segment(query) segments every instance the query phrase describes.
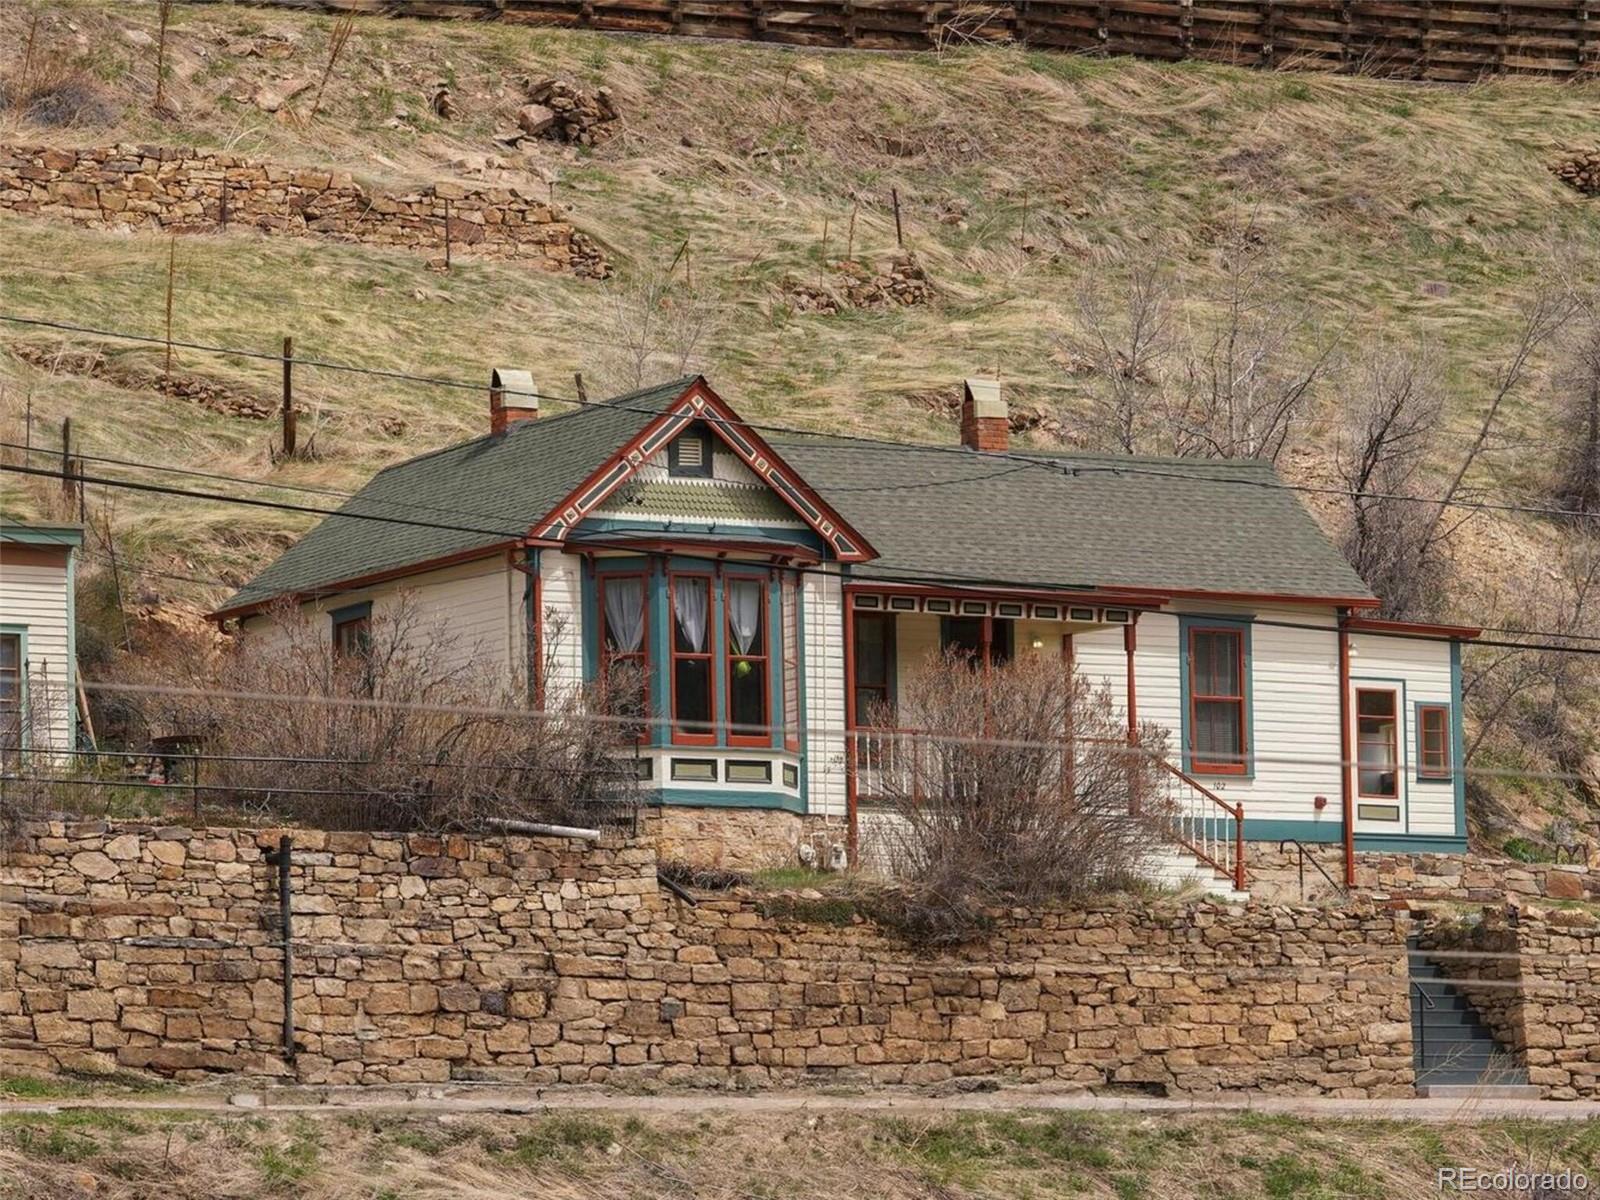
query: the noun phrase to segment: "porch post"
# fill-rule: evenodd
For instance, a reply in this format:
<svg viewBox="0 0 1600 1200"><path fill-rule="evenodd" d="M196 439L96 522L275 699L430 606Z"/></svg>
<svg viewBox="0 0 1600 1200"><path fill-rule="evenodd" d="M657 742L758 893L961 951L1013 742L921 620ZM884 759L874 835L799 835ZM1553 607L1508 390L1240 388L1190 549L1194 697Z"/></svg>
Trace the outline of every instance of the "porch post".
<svg viewBox="0 0 1600 1200"><path fill-rule="evenodd" d="M849 591L843 591L845 712L846 718L846 772L847 844L850 866L855 867L858 863L857 760L857 723L854 606L854 597Z"/></svg>
<svg viewBox="0 0 1600 1200"><path fill-rule="evenodd" d="M1354 812L1352 778L1352 744L1349 707L1351 690L1349 633L1347 626L1349 610L1341 607L1338 611L1338 677L1339 695L1338 710L1340 725L1340 772L1344 862L1344 878L1346 889L1355 886Z"/></svg>

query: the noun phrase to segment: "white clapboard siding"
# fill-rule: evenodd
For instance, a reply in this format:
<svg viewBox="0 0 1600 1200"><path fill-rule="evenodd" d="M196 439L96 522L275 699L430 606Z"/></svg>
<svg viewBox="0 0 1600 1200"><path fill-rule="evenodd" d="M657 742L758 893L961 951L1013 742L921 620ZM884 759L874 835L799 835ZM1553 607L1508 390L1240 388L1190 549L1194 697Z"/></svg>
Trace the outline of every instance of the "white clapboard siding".
<svg viewBox="0 0 1600 1200"><path fill-rule="evenodd" d="M60 565L7 563L0 570L0 625L25 627L28 707L26 732L32 747L71 750L75 671L70 656L70 601L65 557Z"/></svg>
<svg viewBox="0 0 1600 1200"><path fill-rule="evenodd" d="M807 573L803 582L805 711L804 769L807 777L808 810L812 813L843 815L846 811L846 760L844 730L846 714L842 600L840 580L832 574Z"/></svg>
<svg viewBox="0 0 1600 1200"><path fill-rule="evenodd" d="M582 561L578 555L546 551L541 554L542 666L546 673L545 684L546 703L554 704L583 686L583 661Z"/></svg>
<svg viewBox="0 0 1600 1200"><path fill-rule="evenodd" d="M1400 758L1403 765L1402 786L1405 803L1405 834L1451 836L1463 832L1456 829L1455 790L1453 780L1418 780L1418 747L1415 709L1416 703L1439 703L1453 706L1450 644L1444 641L1354 633L1351 637L1351 672L1353 688L1369 682L1403 691Z"/></svg>

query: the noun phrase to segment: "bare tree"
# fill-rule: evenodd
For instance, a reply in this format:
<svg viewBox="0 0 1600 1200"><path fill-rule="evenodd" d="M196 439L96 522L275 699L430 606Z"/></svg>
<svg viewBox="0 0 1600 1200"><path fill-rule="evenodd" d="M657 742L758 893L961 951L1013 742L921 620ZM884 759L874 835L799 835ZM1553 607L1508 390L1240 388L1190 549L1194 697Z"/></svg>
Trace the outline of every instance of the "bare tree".
<svg viewBox="0 0 1600 1200"><path fill-rule="evenodd" d="M602 308L600 350L594 373L614 392L634 390L662 378L684 375L699 368L701 347L714 326L714 309L709 299L684 279L676 279L672 267L665 270L649 265L625 280L609 280Z"/></svg>
<svg viewBox="0 0 1600 1200"><path fill-rule="evenodd" d="M1390 616L1433 610L1443 572L1436 546L1424 548L1420 543L1421 523L1417 482L1435 442L1443 401L1436 364L1426 355L1382 349L1361 361L1346 379L1341 400L1343 426L1336 444L1335 465L1349 500L1349 522L1344 535L1344 551L1351 564L1384 603Z"/></svg>
<svg viewBox="0 0 1600 1200"><path fill-rule="evenodd" d="M1315 387L1325 373L1339 337L1322 335L1308 307L1291 297L1282 281L1286 274L1262 231L1251 220L1230 229L1216 258L1221 280L1213 293L1186 297L1155 255L1132 262L1125 294L1115 301L1092 282L1080 292L1074 329L1061 341L1070 358L1092 370L1089 437L1107 448L1129 453L1163 453L1206 458L1261 458L1276 460L1300 426Z"/></svg>
<svg viewBox="0 0 1600 1200"><path fill-rule="evenodd" d="M883 735L871 785L892 811L892 819L876 822L884 842L877 855L925 910L937 912L958 935L967 917L989 904L1075 898L1125 885L1138 876L1145 859L1160 841L1163 731L1148 725L1134 743L1109 695L1041 655L982 670L954 651L930 660L901 680L897 710L868 715L874 725L910 731Z"/></svg>
<svg viewBox="0 0 1600 1200"><path fill-rule="evenodd" d="M1590 292L1577 301L1573 320L1556 342L1557 362L1554 378L1558 399L1555 426L1556 438L1554 499L1559 506L1584 514L1600 513L1600 297Z"/></svg>
<svg viewBox="0 0 1600 1200"><path fill-rule="evenodd" d="M1154 256L1132 262L1124 291L1114 295L1092 276L1076 294L1076 327L1058 342L1070 360L1090 370L1091 426L1100 433L1099 441L1124 453L1137 454L1153 436L1150 427L1159 390L1159 372L1164 358L1173 351L1173 279Z"/></svg>

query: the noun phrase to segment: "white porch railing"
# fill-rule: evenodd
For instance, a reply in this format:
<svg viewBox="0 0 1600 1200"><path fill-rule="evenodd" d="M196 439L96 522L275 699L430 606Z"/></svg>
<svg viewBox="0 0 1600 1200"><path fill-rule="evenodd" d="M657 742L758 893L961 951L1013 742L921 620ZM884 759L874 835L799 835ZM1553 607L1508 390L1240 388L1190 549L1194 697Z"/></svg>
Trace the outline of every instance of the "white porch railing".
<svg viewBox="0 0 1600 1200"><path fill-rule="evenodd" d="M848 790L853 829L861 804L919 802L924 791L966 786L976 789L981 783L977 776L979 758L951 752L957 740L911 729L865 728L848 731ZM1170 762L1158 759L1154 794L1148 794L1150 772L1129 769L1129 813L1155 822L1169 840L1179 844L1241 891L1246 887L1243 804L1230 804ZM1082 762L1081 751L1069 761L1069 744L1063 740L1061 774L1063 794L1071 793L1074 762ZM1081 746L1100 745L1132 751L1125 743L1086 738ZM952 779L952 772L973 774L971 779Z"/></svg>

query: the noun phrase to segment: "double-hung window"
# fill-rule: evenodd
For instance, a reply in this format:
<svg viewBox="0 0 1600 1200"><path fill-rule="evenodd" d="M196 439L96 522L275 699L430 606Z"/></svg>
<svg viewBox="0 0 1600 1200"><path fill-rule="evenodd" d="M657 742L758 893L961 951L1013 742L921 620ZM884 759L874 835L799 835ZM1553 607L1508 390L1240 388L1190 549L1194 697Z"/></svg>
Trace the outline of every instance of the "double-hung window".
<svg viewBox="0 0 1600 1200"><path fill-rule="evenodd" d="M728 743L734 745L767 745L771 739L768 717L768 649L767 592L765 579L729 575L724 581L724 605L726 610L727 644Z"/></svg>
<svg viewBox="0 0 1600 1200"><path fill-rule="evenodd" d="M1196 626L1189 631L1188 663L1189 695L1190 768L1199 774L1247 774L1247 717L1244 636L1243 630Z"/></svg>
<svg viewBox="0 0 1600 1200"><path fill-rule="evenodd" d="M1384 799L1397 799L1399 795L1398 730L1398 701L1396 690L1360 688L1356 692L1358 792L1360 796Z"/></svg>
<svg viewBox="0 0 1600 1200"><path fill-rule="evenodd" d="M711 622L711 576L694 574L674 574L670 580L671 636L671 696L674 741L692 744L714 744L713 715L713 646Z"/></svg>
<svg viewBox="0 0 1600 1200"><path fill-rule="evenodd" d="M782 656L783 746L790 751L797 751L799 746L799 692L800 688L798 587L795 577L786 572L782 577L780 589L781 649Z"/></svg>
<svg viewBox="0 0 1600 1200"><path fill-rule="evenodd" d="M1421 703L1417 707L1418 776L1423 779L1451 779L1453 772L1451 745L1450 705L1434 703Z"/></svg>
<svg viewBox="0 0 1600 1200"><path fill-rule="evenodd" d="M21 635L16 633L0 633L0 767L16 765L23 749L23 705L24 667Z"/></svg>
<svg viewBox="0 0 1600 1200"><path fill-rule="evenodd" d="M648 713L648 634L645 597L645 575L604 574L599 581L601 625L601 677L605 685L607 702L616 715L644 718ZM639 736L646 736L648 731L642 729Z"/></svg>

